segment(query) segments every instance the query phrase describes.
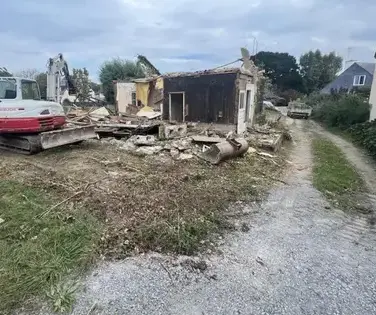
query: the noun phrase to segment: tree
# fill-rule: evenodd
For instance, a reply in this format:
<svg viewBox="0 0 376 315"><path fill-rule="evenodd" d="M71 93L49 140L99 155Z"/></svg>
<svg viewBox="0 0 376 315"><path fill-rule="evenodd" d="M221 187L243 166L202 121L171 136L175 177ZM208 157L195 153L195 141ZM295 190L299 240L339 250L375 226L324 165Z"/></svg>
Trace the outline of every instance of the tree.
<svg viewBox="0 0 376 315"><path fill-rule="evenodd" d="M36 77L36 76L40 74L40 73L41 72L34 68L29 68L31 69L26 69L19 71L14 74L14 76L23 78L32 79L34 80Z"/></svg>
<svg viewBox="0 0 376 315"><path fill-rule="evenodd" d="M107 101L111 103L115 102L113 83L114 80L130 81L132 79L145 77L142 67L131 61L117 58L110 61L104 62L100 68L99 78L102 85L103 91Z"/></svg>
<svg viewBox="0 0 376 315"><path fill-rule="evenodd" d="M40 90L41 98L42 99L46 100L47 98L47 74L45 73L38 73L34 78L38 84Z"/></svg>
<svg viewBox="0 0 376 315"><path fill-rule="evenodd" d="M272 84L277 86L278 90L282 91L290 89L301 91L302 89L302 79L299 73L299 68L296 60L293 56L286 53L270 52L262 51L257 53L254 57L254 61L257 66L261 68L265 71L265 75L270 79Z"/></svg>
<svg viewBox="0 0 376 315"><path fill-rule="evenodd" d="M342 58L336 55L333 51L328 54L322 54L320 50L315 51L310 51L304 54L300 58L300 72L302 76L305 92L309 94L315 91L321 90L324 87L329 83L335 79L336 75L341 68L342 64Z"/></svg>
<svg viewBox="0 0 376 315"><path fill-rule="evenodd" d="M95 94L99 94L101 90L101 85L97 83L91 81L90 84L91 91L92 89Z"/></svg>
<svg viewBox="0 0 376 315"><path fill-rule="evenodd" d="M0 77L8 77L13 75L6 69L8 68L2 67L0 67Z"/></svg>
<svg viewBox="0 0 376 315"><path fill-rule="evenodd" d="M88 70L85 68L81 69L73 69L73 76L72 76L76 86L77 92L77 98L79 102L83 102L84 101L89 97L90 93L90 83Z"/></svg>

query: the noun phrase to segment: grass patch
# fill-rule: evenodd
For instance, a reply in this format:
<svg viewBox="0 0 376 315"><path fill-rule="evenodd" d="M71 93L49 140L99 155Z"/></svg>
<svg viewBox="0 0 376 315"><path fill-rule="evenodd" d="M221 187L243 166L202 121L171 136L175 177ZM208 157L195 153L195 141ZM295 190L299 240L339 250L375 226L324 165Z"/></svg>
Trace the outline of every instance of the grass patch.
<svg viewBox="0 0 376 315"><path fill-rule="evenodd" d="M334 199L343 209L352 208L357 200L354 197L356 193L361 191L364 187L362 179L354 168L349 162L339 147L329 140L322 138L315 138L312 143L314 156L313 177L313 184L318 190L322 192L333 201Z"/></svg>
<svg viewBox="0 0 376 315"><path fill-rule="evenodd" d="M0 312L7 313L11 308L19 307L27 300L36 297L45 297L47 293L51 298L58 296L61 301L52 300L56 310L65 310L69 308L66 302L72 303L72 298L65 299L55 293L61 286L61 282L65 280L72 272L82 270L92 259L100 226L94 217L76 209L65 209L60 212L56 209L46 215L42 216L54 203L53 197L38 189L32 188L13 181L1 180L0 185L0 216L1 220L0 231Z"/></svg>

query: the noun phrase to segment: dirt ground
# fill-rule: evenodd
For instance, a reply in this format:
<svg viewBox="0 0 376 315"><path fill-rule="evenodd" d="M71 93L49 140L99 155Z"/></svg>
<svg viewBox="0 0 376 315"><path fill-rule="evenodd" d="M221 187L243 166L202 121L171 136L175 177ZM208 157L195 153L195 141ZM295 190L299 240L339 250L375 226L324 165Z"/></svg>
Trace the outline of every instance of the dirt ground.
<svg viewBox="0 0 376 315"><path fill-rule="evenodd" d="M211 254L203 254L195 259L200 263L187 263L187 257L167 256L153 253L116 262L103 263L88 276L83 283L84 290L79 294L73 314L249 314L376 314L376 276L374 270L376 262L375 244L376 240L375 226L370 223L369 214L346 213L332 208L322 195L312 186L311 179L312 156L310 143L316 129L307 121L296 121L293 134L295 142L290 171L285 180L287 184L280 184L270 190L269 196L262 204L244 203L239 207L228 209L228 213L234 212L238 216L243 215L248 221L249 230L231 233L223 239L219 251ZM361 169L365 163L360 155L355 164ZM348 148L341 146L347 154ZM374 179L376 174L371 170Z"/></svg>
<svg viewBox="0 0 376 315"><path fill-rule="evenodd" d="M232 160L217 166L213 166L197 158L183 161L171 159L170 155L135 156L125 152L115 145L94 140L78 145L58 148L46 151L34 156L25 156L2 152L0 163L0 177L6 179L12 179L43 190L65 209L82 207L83 211L89 211L99 217L104 226L99 248L101 258L113 258L117 259L149 250L190 254L197 250L210 232L219 232L220 225L226 225L220 212L228 202L242 200L258 200L266 187L275 181L268 174L277 178L285 163L283 156L261 157L255 154L248 154L242 158Z"/></svg>

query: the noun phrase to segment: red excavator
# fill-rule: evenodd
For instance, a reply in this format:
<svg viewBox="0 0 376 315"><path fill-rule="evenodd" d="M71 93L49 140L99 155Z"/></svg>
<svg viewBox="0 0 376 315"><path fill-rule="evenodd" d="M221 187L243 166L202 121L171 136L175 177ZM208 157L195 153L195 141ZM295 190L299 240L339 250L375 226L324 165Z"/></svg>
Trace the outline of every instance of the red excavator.
<svg viewBox="0 0 376 315"><path fill-rule="evenodd" d="M49 60L47 79L47 101L41 100L39 88L36 81L24 78L10 77L0 77L0 148L14 151L25 154L32 154L37 153L43 150L68 144L78 143L87 139L96 138L94 126L72 127L67 126L64 110L60 102L63 89L69 89L70 92L74 92L73 82L70 77L67 65L61 54Z"/></svg>

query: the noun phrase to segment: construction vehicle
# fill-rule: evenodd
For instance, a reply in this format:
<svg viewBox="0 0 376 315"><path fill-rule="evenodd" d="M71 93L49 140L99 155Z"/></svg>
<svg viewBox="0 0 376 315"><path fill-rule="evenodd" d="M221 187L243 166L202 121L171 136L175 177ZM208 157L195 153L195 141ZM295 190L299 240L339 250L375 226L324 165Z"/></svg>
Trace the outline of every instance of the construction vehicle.
<svg viewBox="0 0 376 315"><path fill-rule="evenodd" d="M298 101L291 101L290 103L289 101L288 107L287 116L291 118L301 118L308 119L310 116L312 112L312 107L302 102Z"/></svg>
<svg viewBox="0 0 376 315"><path fill-rule="evenodd" d="M161 75L160 71L144 56L142 55L138 55L137 58L137 64L143 71L146 77L150 77L154 75Z"/></svg>
<svg viewBox="0 0 376 315"><path fill-rule="evenodd" d="M37 153L43 150L68 144L78 143L87 139L96 138L94 126L69 127L66 122L66 118L63 107L60 103L61 99L61 90L63 79L65 80L67 88L74 92L74 82L70 79L67 65L60 53L58 58L49 59L49 70L47 76L47 101L41 100L39 88L37 82L31 79L12 77L0 77L0 148L14 151L25 154L32 154Z"/></svg>
<svg viewBox="0 0 376 315"><path fill-rule="evenodd" d="M72 102L76 99L77 90L72 77L69 72L69 67L62 54L60 53L56 57L48 59L47 66L47 100L50 101L59 103L66 106L70 106Z"/></svg>

